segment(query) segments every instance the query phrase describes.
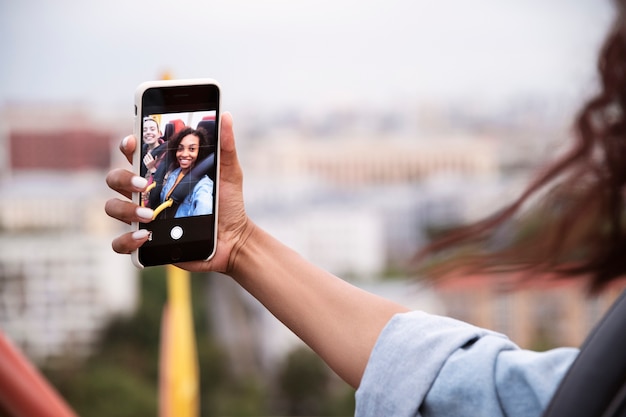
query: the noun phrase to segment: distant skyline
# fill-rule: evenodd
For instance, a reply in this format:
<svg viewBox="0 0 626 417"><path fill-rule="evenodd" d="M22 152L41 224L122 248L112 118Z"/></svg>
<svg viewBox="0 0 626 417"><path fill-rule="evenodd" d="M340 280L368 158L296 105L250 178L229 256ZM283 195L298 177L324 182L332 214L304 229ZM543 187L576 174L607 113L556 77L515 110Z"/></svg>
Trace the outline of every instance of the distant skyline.
<svg viewBox="0 0 626 417"><path fill-rule="evenodd" d="M142 81L159 78L165 70L178 78L210 76L222 83L224 108L235 111L245 108L281 109L290 107L319 108L328 105L360 105L377 107L392 102L441 102L468 98L496 103L520 95L547 95L579 97L591 90L595 67L595 56L613 15L610 0L522 0L503 2L497 0L379 1L284 0L178 1L117 0L89 2L74 0L38 0L19 2L0 0L0 106L12 102L77 102L125 111L131 106L135 87Z"/></svg>

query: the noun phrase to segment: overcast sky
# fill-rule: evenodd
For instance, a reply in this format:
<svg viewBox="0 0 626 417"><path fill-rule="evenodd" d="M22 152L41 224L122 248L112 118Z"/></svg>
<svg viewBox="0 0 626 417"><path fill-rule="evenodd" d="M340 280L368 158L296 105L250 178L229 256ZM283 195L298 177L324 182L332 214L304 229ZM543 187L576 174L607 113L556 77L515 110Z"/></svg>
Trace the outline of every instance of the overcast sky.
<svg viewBox="0 0 626 417"><path fill-rule="evenodd" d="M286 106L314 107L339 102L381 103L392 100L429 100L473 96L495 101L522 93L574 94L589 87L593 74L597 49L613 15L609 0L263 0L93 1L71 0L0 0L0 105L12 101L78 101L101 106L130 107L137 83L159 77L166 69L178 78L209 76L221 81L225 107L232 109L251 105L279 108Z"/></svg>

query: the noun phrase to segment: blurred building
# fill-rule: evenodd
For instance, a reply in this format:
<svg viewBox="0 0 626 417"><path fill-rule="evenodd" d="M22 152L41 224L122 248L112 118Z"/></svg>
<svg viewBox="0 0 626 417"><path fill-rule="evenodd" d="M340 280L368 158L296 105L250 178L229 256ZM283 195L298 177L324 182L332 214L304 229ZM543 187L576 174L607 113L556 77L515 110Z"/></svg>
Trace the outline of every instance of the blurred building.
<svg viewBox="0 0 626 417"><path fill-rule="evenodd" d="M245 191L247 210L252 219L271 234L310 261L336 274L347 277L358 277L369 279L379 276L386 267L386 252L383 220L374 206L361 204L362 201L337 195L330 184L299 177L283 178L252 175L245 183Z"/></svg>
<svg viewBox="0 0 626 417"><path fill-rule="evenodd" d="M291 126L290 129L277 129L247 142L241 147L242 163L246 172L245 193L248 211L257 222L314 262L340 275L372 277L403 266L428 240L430 231L470 221L486 215L512 199L519 188L509 179L501 178L496 142L488 137L466 133L421 137L417 131L395 130L342 130L329 136L314 137L309 131Z"/></svg>
<svg viewBox="0 0 626 417"><path fill-rule="evenodd" d="M126 127L113 120L98 120L78 106L43 106L8 106L0 110L0 248L0 328L35 361L46 360L68 353L83 355L88 354L102 327L113 315L133 312L137 301L136 273L128 260L113 253L110 246L111 238L120 232L120 226L104 214L104 202L111 195L104 182L105 172L118 161L112 152Z"/></svg>
<svg viewBox="0 0 626 417"><path fill-rule="evenodd" d="M435 291L445 308L445 314L478 326L494 330L506 335L521 347L538 350L561 346L580 346L590 331L613 303L626 286L626 280L616 281L600 294L591 296L588 292L582 279L559 279L548 274L540 275L536 273L531 278L520 272L491 275L460 274L438 281L435 286Z"/></svg>
<svg viewBox="0 0 626 417"><path fill-rule="evenodd" d="M354 186L381 184L416 183L433 175L446 174L455 174L465 176L487 176L497 174L498 166L495 144L489 138L469 136L452 136L421 138L413 136L397 136L387 133L379 133L358 135L348 134L338 137L314 138L292 132L278 133L271 138L264 140L249 153L246 162L247 166L279 177L286 177L308 175L324 179L333 183Z"/></svg>

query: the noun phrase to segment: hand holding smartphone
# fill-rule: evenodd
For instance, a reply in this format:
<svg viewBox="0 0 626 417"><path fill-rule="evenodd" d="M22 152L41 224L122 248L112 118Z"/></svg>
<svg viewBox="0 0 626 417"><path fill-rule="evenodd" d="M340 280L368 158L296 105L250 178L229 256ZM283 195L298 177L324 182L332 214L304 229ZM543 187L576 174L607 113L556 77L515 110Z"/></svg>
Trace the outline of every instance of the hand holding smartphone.
<svg viewBox="0 0 626 417"><path fill-rule="evenodd" d="M150 231L150 239L131 255L134 264L140 267L209 259L215 254L217 237L218 187L219 172L220 90L218 83L211 79L192 79L146 82L138 86L135 97L135 135L140 144L133 155L134 172L148 180L148 187L144 192L133 194L134 203L153 209L155 214L151 223L132 223L133 230L146 229Z"/></svg>

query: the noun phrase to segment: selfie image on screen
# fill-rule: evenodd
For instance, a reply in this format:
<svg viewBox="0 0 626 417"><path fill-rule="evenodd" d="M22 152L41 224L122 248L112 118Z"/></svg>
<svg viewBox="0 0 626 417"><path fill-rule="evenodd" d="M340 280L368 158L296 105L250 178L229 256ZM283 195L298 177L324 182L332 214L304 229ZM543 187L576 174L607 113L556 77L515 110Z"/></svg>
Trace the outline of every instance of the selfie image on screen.
<svg viewBox="0 0 626 417"><path fill-rule="evenodd" d="M141 204L154 210L156 219L169 219L213 214L214 206L213 197L214 193L215 151L215 111L204 111L187 113L173 113L144 116L142 122L142 145L140 174L148 180L148 188L142 195Z"/></svg>

